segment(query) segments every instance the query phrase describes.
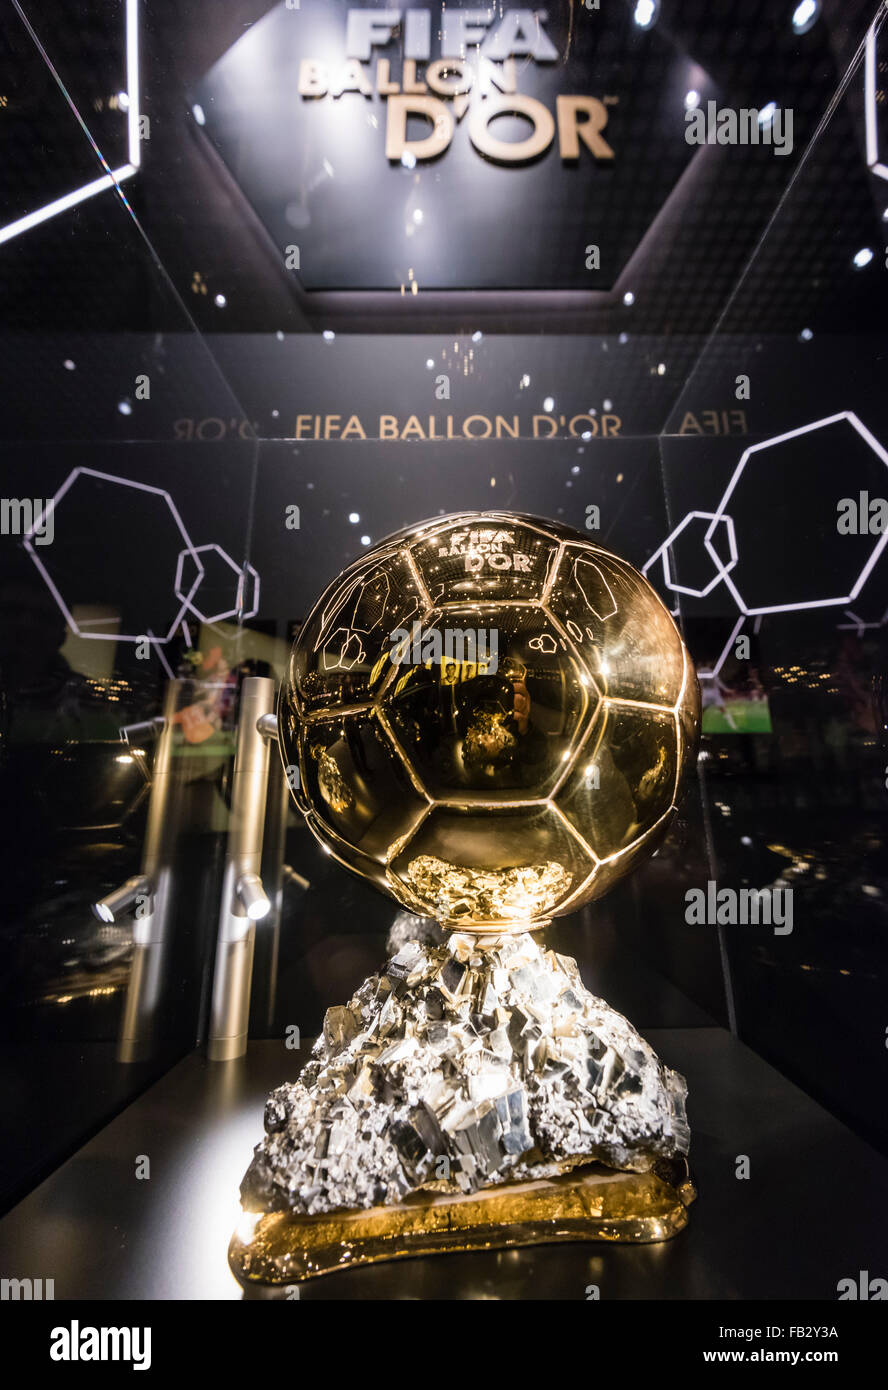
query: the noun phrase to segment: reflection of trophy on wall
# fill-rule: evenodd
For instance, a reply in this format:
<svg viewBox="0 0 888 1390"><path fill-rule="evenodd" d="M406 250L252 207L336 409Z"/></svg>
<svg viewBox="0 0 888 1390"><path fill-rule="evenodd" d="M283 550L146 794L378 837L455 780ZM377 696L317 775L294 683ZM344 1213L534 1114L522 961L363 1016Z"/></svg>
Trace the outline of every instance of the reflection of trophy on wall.
<svg viewBox="0 0 888 1390"><path fill-rule="evenodd" d="M301 768L300 803L312 832L335 858L444 930L439 942L419 932L345 1004L327 1010L322 1037L298 1080L273 1092L266 1106L265 1133L242 1185L245 1225L232 1242L231 1264L242 1279L285 1283L347 1264L411 1253L568 1239L659 1240L684 1226L689 1198L684 1079L663 1065L627 1021L585 990L574 961L545 949L535 934L551 920L602 894L661 843L699 736L699 693L693 668L670 615L644 579L626 563L555 523L487 512L437 519L385 540L336 581L317 604L294 647L277 715L284 762ZM496 630L498 669L467 665L457 679L434 660L393 660L389 632L417 611L427 632ZM325 629L337 655L350 640L343 622L360 637L361 656L346 668L327 651Z"/></svg>

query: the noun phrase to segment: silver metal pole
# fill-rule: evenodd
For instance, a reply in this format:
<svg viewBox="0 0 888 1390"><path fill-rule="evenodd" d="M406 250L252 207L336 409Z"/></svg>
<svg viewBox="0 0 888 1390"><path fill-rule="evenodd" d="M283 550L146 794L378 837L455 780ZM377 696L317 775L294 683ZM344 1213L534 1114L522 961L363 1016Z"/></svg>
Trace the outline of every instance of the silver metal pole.
<svg viewBox="0 0 888 1390"><path fill-rule="evenodd" d="M231 812L217 939L207 1056L212 1060L228 1060L245 1054L247 1044L255 930L255 922L266 916L271 907L260 877L269 759L268 716L273 713L274 681L264 677L247 677L241 687L239 724L232 783Z"/></svg>
<svg viewBox="0 0 888 1390"><path fill-rule="evenodd" d="M142 860L142 873L148 885L148 899L136 908L133 920L134 953L118 1046L118 1059L123 1062L137 1062L150 1055L160 1006L171 903L173 847L178 829L178 815L174 813L175 797L173 755L175 726L173 720L182 684L182 680L174 680L167 687L163 722L159 732L153 768L151 791Z"/></svg>
<svg viewBox="0 0 888 1390"><path fill-rule="evenodd" d="M121 736L127 744L154 735L158 738L151 775L150 798L140 873L93 906L94 915L102 922L115 922L131 910L134 948L118 1043L118 1061L133 1064L151 1055L161 996L171 891L171 859L177 828L173 779L174 716L182 680L173 680L167 685L163 716L121 729Z"/></svg>

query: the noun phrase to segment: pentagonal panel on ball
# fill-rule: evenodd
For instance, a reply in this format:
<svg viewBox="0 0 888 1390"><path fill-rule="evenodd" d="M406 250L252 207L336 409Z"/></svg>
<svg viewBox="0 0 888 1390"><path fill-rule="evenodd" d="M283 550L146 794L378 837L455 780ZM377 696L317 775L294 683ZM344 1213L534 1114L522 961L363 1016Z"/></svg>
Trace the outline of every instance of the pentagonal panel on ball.
<svg viewBox="0 0 888 1390"><path fill-rule="evenodd" d="M425 610L425 597L414 576L406 551L397 549L382 555L368 557L351 566L328 587L309 617L292 654L287 679L288 693L305 712L370 702L389 673L393 631L409 624Z"/></svg>
<svg viewBox="0 0 888 1390"><path fill-rule="evenodd" d="M673 705L680 695L684 671L682 644L672 618L650 585L629 565L592 546L568 545L561 557L546 604L586 660L602 695L665 706Z"/></svg>
<svg viewBox="0 0 888 1390"><path fill-rule="evenodd" d="M637 867L653 855L666 838L675 816L675 806L668 809L652 828L626 848L598 864L591 884L582 896L582 900L587 901L602 897Z"/></svg>
<svg viewBox="0 0 888 1390"><path fill-rule="evenodd" d="M550 568L558 548L557 543L542 531L514 519L474 514L443 519L442 523L410 544L411 554L434 604L471 599L491 602L499 599L538 600L542 596Z"/></svg>
<svg viewBox="0 0 888 1390"><path fill-rule="evenodd" d="M554 800L561 811L602 860L626 848L653 827L674 801L679 762L676 719L672 713L603 703L571 775Z"/></svg>
<svg viewBox="0 0 888 1390"><path fill-rule="evenodd" d="M436 805L390 864L390 876L417 909L448 925L472 928L544 920L590 874L595 862L555 811L548 805L466 813Z"/></svg>
<svg viewBox="0 0 888 1390"><path fill-rule="evenodd" d="M561 779L597 703L598 695L582 664L540 606L479 604L471 608L445 608L430 615L396 654L400 667L382 695L381 716L431 798L465 805L484 801L503 805L545 797Z"/></svg>
<svg viewBox="0 0 888 1390"><path fill-rule="evenodd" d="M336 836L379 864L385 863L393 845L415 827L427 804L413 785L407 768L381 729L377 718L370 712L345 714L335 720L317 719L303 726L300 735L300 764L304 795L317 819L326 824Z"/></svg>

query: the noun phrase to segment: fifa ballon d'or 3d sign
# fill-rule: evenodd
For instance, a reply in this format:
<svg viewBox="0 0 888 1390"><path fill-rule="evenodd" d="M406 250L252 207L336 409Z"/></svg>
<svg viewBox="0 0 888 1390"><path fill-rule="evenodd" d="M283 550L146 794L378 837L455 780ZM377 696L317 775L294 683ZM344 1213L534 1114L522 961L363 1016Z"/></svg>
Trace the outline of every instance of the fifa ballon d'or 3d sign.
<svg viewBox="0 0 888 1390"><path fill-rule="evenodd" d="M396 955L344 1005L328 1009L322 1035L299 1079L272 1092L266 1108L265 1131L241 1188L246 1223L231 1242L231 1266L244 1281L286 1283L351 1264L402 1255L560 1239L659 1240L682 1229L694 1191L687 1174L686 1087L621 1015L584 989L575 961L545 949L535 932L604 893L662 843L696 754L701 709L696 675L672 616L635 568L567 527L533 517L491 512L439 517L389 537L350 566L319 598L293 648L277 714L284 765L299 768L297 799L314 836L337 861L378 886L406 909Z"/></svg>

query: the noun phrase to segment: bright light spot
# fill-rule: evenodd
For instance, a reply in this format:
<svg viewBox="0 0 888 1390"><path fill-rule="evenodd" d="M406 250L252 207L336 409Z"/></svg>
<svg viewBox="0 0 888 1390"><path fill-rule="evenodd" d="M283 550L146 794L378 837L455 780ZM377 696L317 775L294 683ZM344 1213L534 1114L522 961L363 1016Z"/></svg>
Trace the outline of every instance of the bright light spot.
<svg viewBox="0 0 888 1390"><path fill-rule="evenodd" d="M75 370L75 365L74 361L70 359L66 359L63 364L64 368L69 371Z"/></svg>
<svg viewBox="0 0 888 1390"><path fill-rule="evenodd" d="M747 836L741 836L741 844L748 847L752 845L752 841L751 837Z"/></svg>
<svg viewBox="0 0 888 1390"><path fill-rule="evenodd" d="M657 365L657 374L661 376L665 374L666 370L666 365L662 362Z"/></svg>
<svg viewBox="0 0 888 1390"><path fill-rule="evenodd" d="M801 330L799 336L801 341L810 341L813 337L813 333L811 329L806 327Z"/></svg>
<svg viewBox="0 0 888 1390"><path fill-rule="evenodd" d="M118 411L123 415L128 416L132 414L132 404L127 400L123 400L118 403Z"/></svg>
<svg viewBox="0 0 888 1390"><path fill-rule="evenodd" d="M116 755L115 761L120 764L131 764L134 760L132 756L127 754Z"/></svg>
<svg viewBox="0 0 888 1390"><path fill-rule="evenodd" d="M243 1244L248 1244L252 1239L257 1225L261 1217L261 1213L251 1213L243 1212L237 1222L236 1231L237 1239Z"/></svg>
<svg viewBox="0 0 888 1390"><path fill-rule="evenodd" d="M365 534L361 536L360 540L362 545L367 546L371 544L371 537Z"/></svg>
<svg viewBox="0 0 888 1390"><path fill-rule="evenodd" d="M128 92L122 91L117 94L117 101L119 109L126 111L129 109L130 103Z"/></svg>
<svg viewBox="0 0 888 1390"><path fill-rule="evenodd" d="M205 125L206 118L203 109L198 103L192 106L192 113L197 124L201 126Z"/></svg>
<svg viewBox="0 0 888 1390"><path fill-rule="evenodd" d="M576 475L580 473L581 470L579 465L572 465L571 472Z"/></svg>
<svg viewBox="0 0 888 1390"><path fill-rule="evenodd" d="M522 376L520 383L521 388L525 388L529 387L531 383L531 379L529 375L525 373Z"/></svg>
<svg viewBox="0 0 888 1390"><path fill-rule="evenodd" d="M335 340L335 332L332 330L324 330L322 335L324 340L328 342L331 342Z"/></svg>
<svg viewBox="0 0 888 1390"><path fill-rule="evenodd" d="M623 304L628 307L632 306L635 301L635 297L633 291L626 291L623 296Z"/></svg>
<svg viewBox="0 0 888 1390"><path fill-rule="evenodd" d="M629 335L625 332L621 332L619 336L619 343L624 346L628 341Z"/></svg>
<svg viewBox="0 0 888 1390"><path fill-rule="evenodd" d="M593 437L591 431L584 431L580 437L585 441L589 441Z"/></svg>
<svg viewBox="0 0 888 1390"><path fill-rule="evenodd" d="M694 109L699 105L700 95L698 91L692 89L687 92L685 99L685 105L688 110Z"/></svg>
<svg viewBox="0 0 888 1390"><path fill-rule="evenodd" d="M856 268L861 269L868 265L873 259L874 254L871 248L865 247L859 250L853 257L853 263Z"/></svg>
<svg viewBox="0 0 888 1390"><path fill-rule="evenodd" d="M772 123L777 111L776 103L772 101L759 111L758 124L762 127L768 126Z"/></svg>
<svg viewBox="0 0 888 1390"><path fill-rule="evenodd" d="M413 210L412 217L413 221L416 225L420 225L422 223L424 214L421 209L418 208Z"/></svg>
<svg viewBox="0 0 888 1390"><path fill-rule="evenodd" d="M483 335L480 330L476 330L472 335L472 341L476 343L482 341Z"/></svg>
<svg viewBox="0 0 888 1390"><path fill-rule="evenodd" d="M401 155L401 162L402 166L408 169L413 169L416 164L416 157L412 152L406 151Z"/></svg>
<svg viewBox="0 0 888 1390"><path fill-rule="evenodd" d="M430 370L434 368L434 359L430 358L426 362L426 367Z"/></svg>
<svg viewBox="0 0 888 1390"><path fill-rule="evenodd" d="M659 0L637 0L634 12L634 21L639 28L648 29L655 23L659 10Z"/></svg>
<svg viewBox="0 0 888 1390"><path fill-rule="evenodd" d="M603 403L603 407L605 411L611 411L613 404L610 399L606 399Z"/></svg>
<svg viewBox="0 0 888 1390"><path fill-rule="evenodd" d="M813 25L819 16L820 10L820 0L801 0L794 12L792 18L792 28L798 34L805 34Z"/></svg>
<svg viewBox="0 0 888 1390"><path fill-rule="evenodd" d="M217 308L225 308L227 305L227 300L224 294L219 293L215 297L214 302Z"/></svg>
<svg viewBox="0 0 888 1390"><path fill-rule="evenodd" d="M358 524L360 521L360 515L356 512L349 512L348 519L351 524Z"/></svg>
<svg viewBox="0 0 888 1390"><path fill-rule="evenodd" d="M545 398L543 405L543 410L548 413L551 413L554 409L555 402L551 395Z"/></svg>

